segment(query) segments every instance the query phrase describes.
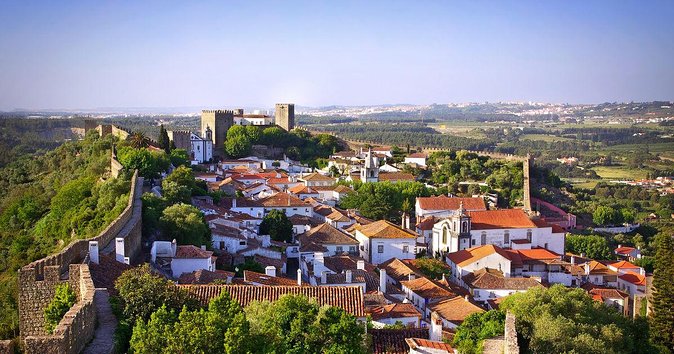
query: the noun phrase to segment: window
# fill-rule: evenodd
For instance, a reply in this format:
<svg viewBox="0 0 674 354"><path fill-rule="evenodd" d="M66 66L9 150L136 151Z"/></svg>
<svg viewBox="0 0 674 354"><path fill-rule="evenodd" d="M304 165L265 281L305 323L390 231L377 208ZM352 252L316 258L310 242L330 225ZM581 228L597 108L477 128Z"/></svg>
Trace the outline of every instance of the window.
<svg viewBox="0 0 674 354"><path fill-rule="evenodd" d="M548 249L548 243L545 243L544 246L545 249Z"/></svg>
<svg viewBox="0 0 674 354"><path fill-rule="evenodd" d="M467 233L468 231L468 223L467 221L463 221L462 223L461 232L463 233Z"/></svg>
<svg viewBox="0 0 674 354"><path fill-rule="evenodd" d="M409 246L407 245L403 245L402 250L402 252L406 254L407 253L409 253Z"/></svg>
<svg viewBox="0 0 674 354"><path fill-rule="evenodd" d="M356 251L356 247L354 246L350 246L349 248L349 252L351 253L355 253Z"/></svg>
<svg viewBox="0 0 674 354"><path fill-rule="evenodd" d="M530 242L531 242L532 238L532 232L529 228L529 230L527 230L527 235L526 233L527 241Z"/></svg>
<svg viewBox="0 0 674 354"><path fill-rule="evenodd" d="M225 247L225 243L224 241L220 241L219 243L219 247L220 249L224 249Z"/></svg>
<svg viewBox="0 0 674 354"><path fill-rule="evenodd" d="M240 241L240 243L238 244L242 245L246 245L246 241Z"/></svg>
<svg viewBox="0 0 674 354"><path fill-rule="evenodd" d="M487 235L485 231L484 230L481 234L481 245L486 245L486 237Z"/></svg>
<svg viewBox="0 0 674 354"><path fill-rule="evenodd" d="M338 253L342 253L343 251L343 247L341 246L336 246L336 252Z"/></svg>
<svg viewBox="0 0 674 354"><path fill-rule="evenodd" d="M504 232L504 244L508 244L509 242L509 231L507 230L505 231Z"/></svg>
<svg viewBox="0 0 674 354"><path fill-rule="evenodd" d="M471 245L474 246L476 244L476 240L475 239L471 239Z"/></svg>
<svg viewBox="0 0 674 354"><path fill-rule="evenodd" d="M384 251L384 245L379 245L377 246L378 252L379 253L383 253Z"/></svg>
<svg viewBox="0 0 674 354"><path fill-rule="evenodd" d="M446 227L443 227L442 236L442 240L443 244L446 244L447 242L447 231L448 231Z"/></svg>

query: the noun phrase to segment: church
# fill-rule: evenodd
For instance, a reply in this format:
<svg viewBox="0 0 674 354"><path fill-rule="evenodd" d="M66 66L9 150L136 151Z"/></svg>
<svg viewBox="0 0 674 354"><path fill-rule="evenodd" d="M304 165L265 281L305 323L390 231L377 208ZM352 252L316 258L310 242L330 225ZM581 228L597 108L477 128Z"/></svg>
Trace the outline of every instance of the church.
<svg viewBox="0 0 674 354"><path fill-rule="evenodd" d="M478 246L491 244L507 249L520 249L543 248L547 249L558 254L564 254L565 230L555 225L551 225L539 220L532 220L522 209L511 209L472 211L466 211L462 202L459 209L449 217L445 218L434 224L432 231L431 253L436 255L447 254Z"/></svg>

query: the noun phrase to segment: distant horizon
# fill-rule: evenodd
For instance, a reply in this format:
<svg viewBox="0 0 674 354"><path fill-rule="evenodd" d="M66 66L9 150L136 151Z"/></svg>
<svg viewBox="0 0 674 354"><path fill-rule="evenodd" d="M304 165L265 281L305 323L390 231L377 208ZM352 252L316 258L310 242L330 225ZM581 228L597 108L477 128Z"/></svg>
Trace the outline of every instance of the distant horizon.
<svg viewBox="0 0 674 354"><path fill-rule="evenodd" d="M302 1L237 1L163 2L155 1L90 2L79 0L63 2L9 0L0 2L0 110L84 109L91 107L211 107L223 102L245 106L268 106L260 103L293 102L309 107L381 105L396 102L528 102L593 102L674 101L674 29L674 1L534 1L377 1L363 2L346 0L338 3Z"/></svg>
<svg viewBox="0 0 674 354"><path fill-rule="evenodd" d="M195 113L205 109L235 109L242 108L247 112L254 110L274 110L273 104L269 106L257 105L217 105L193 106L153 107L149 106L145 107L102 107L80 108L18 108L10 110L0 110L0 113L92 113L115 113L138 114L123 111L149 111L153 110L162 111L170 111L174 113L166 113L146 112L146 114L179 114L176 112ZM296 107L304 109L325 109L331 107L355 108L360 107L395 106L411 106L416 107L420 106L441 105L467 105L472 104L476 105L489 104L531 104L554 105L588 106L604 104L606 103L613 104L645 103L660 102L666 102L674 104L673 100L626 101L613 101L582 103L526 101L487 101L481 102L475 101L457 102L411 103L391 103L352 105L336 104L331 104L319 106L310 106L299 104L295 102L286 102L289 103L294 103Z"/></svg>

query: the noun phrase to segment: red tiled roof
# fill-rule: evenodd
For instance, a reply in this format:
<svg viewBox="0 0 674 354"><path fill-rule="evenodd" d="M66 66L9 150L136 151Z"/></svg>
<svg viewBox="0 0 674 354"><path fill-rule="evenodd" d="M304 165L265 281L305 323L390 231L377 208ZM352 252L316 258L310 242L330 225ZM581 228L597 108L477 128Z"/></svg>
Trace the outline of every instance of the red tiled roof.
<svg viewBox="0 0 674 354"><path fill-rule="evenodd" d="M561 255L555 253L544 248L534 248L530 249L507 250L511 253L515 253L514 252L518 253L522 261L548 260L555 259L561 259Z"/></svg>
<svg viewBox="0 0 674 354"><path fill-rule="evenodd" d="M462 323L465 319L465 318L474 313L478 313L485 312L485 310L460 296L456 296L452 298L440 301L434 304L430 305L430 310L437 312L439 316L448 321L458 325Z"/></svg>
<svg viewBox="0 0 674 354"><path fill-rule="evenodd" d="M324 263L325 267L337 273L341 273L347 270L356 270L358 261L362 260L364 262L365 270L369 272L373 272L376 267L362 258L351 255L334 255L336 256L324 257Z"/></svg>
<svg viewBox="0 0 674 354"><path fill-rule="evenodd" d="M486 210L486 206L483 198L465 198L441 196L436 196L432 197L418 197L417 201L422 209L427 210L458 210L462 201L465 210L469 211Z"/></svg>
<svg viewBox="0 0 674 354"><path fill-rule="evenodd" d="M311 187L308 187L302 184L298 184L298 185L288 188L288 192L292 193L293 194L318 194L318 192Z"/></svg>
<svg viewBox="0 0 674 354"><path fill-rule="evenodd" d="M414 274L417 276L422 276L422 273L414 266L408 263L402 261L396 258L392 258L378 265L379 269L385 269L388 276L394 279L399 282L401 281L408 280L410 274Z"/></svg>
<svg viewBox="0 0 674 354"><path fill-rule="evenodd" d="M409 348L406 342L407 338L429 338L429 330L426 328L415 328L413 329L371 329L367 331L371 335L372 341L372 345L371 352L374 354L405 354L409 353Z"/></svg>
<svg viewBox="0 0 674 354"><path fill-rule="evenodd" d="M185 259L200 259L209 258L213 256L213 252L211 251L203 250L200 248L193 245L179 245L177 247L176 254L174 258Z"/></svg>
<svg viewBox="0 0 674 354"><path fill-rule="evenodd" d="M413 153L407 156L409 158L427 158L427 155L425 153L417 152L418 153Z"/></svg>
<svg viewBox="0 0 674 354"><path fill-rule="evenodd" d="M301 244L308 243L315 243L320 245L331 244L343 244L356 245L360 243L357 240L327 223L325 223L311 229L303 234L299 235L298 238Z"/></svg>
<svg viewBox="0 0 674 354"><path fill-rule="evenodd" d="M502 273L496 270L487 268L483 268L471 273L470 273L462 277L463 281L470 287L476 289L491 289L514 290L528 290L529 288L542 286L542 284L533 278L509 277L504 277Z"/></svg>
<svg viewBox="0 0 674 354"><path fill-rule="evenodd" d="M623 255L627 255L636 250L636 248L632 247L622 246L624 247L619 247L615 249L615 253Z"/></svg>
<svg viewBox="0 0 674 354"><path fill-rule="evenodd" d="M459 266L465 266L469 264L479 260L483 258L496 253L500 255L509 260L511 260L511 255L505 250L499 247L494 245L488 244L458 251L448 254L447 257L449 259L455 264Z"/></svg>
<svg viewBox="0 0 674 354"><path fill-rule="evenodd" d="M502 209L498 210L472 211L467 212L471 219L471 229L475 230L494 229L532 228L537 228L536 224L533 223L522 209Z"/></svg>
<svg viewBox="0 0 674 354"><path fill-rule="evenodd" d="M625 261L621 261L617 262L609 264L611 266L617 269L639 269L640 267L633 264L629 262Z"/></svg>
<svg viewBox="0 0 674 354"><path fill-rule="evenodd" d="M420 348L428 348L433 350L433 353L439 353L443 352L450 353L454 353L453 348L448 344L443 342L433 341L425 339L417 338L407 338L406 341L411 350L416 350Z"/></svg>
<svg viewBox="0 0 674 354"><path fill-rule="evenodd" d="M427 217L426 217L416 224L416 228L421 230L423 231L432 230L436 222L435 218L431 216Z"/></svg>
<svg viewBox="0 0 674 354"><path fill-rule="evenodd" d="M329 181L336 182L335 178L327 176L315 172L301 177L299 179L306 181Z"/></svg>
<svg viewBox="0 0 674 354"><path fill-rule="evenodd" d="M417 234L411 231L403 229L395 225L388 221L384 220L380 220L366 225L361 225L357 230L365 236L369 238L386 238L390 239L401 238L416 238Z"/></svg>
<svg viewBox="0 0 674 354"><path fill-rule="evenodd" d="M244 281L248 282L253 283L270 286L299 286L296 280L291 279L282 277L277 277L269 276L265 274L255 272L247 270L244 270Z"/></svg>
<svg viewBox="0 0 674 354"><path fill-rule="evenodd" d="M210 300L220 295L223 291L227 291L231 297L244 307L254 301L276 301L282 296L287 294L302 295L315 299L319 305L328 305L342 308L347 312L357 317L365 317L363 302L362 288L355 286L322 286L318 287L310 286L265 286L243 285L180 285L179 287L187 290L189 295L199 301L202 305L206 306Z"/></svg>
<svg viewBox="0 0 674 354"><path fill-rule="evenodd" d="M89 265L92 281L97 288L107 288L111 295L117 295L117 292L114 286L116 279L125 271L134 267L130 265L116 261L115 258L104 254L99 254L99 264L90 262Z"/></svg>
<svg viewBox="0 0 674 354"><path fill-rule="evenodd" d="M305 207L308 205L298 198L290 194L281 192L271 196L258 200L259 204L260 204L266 207Z"/></svg>
<svg viewBox="0 0 674 354"><path fill-rule="evenodd" d="M387 305L374 307L370 311L371 318L374 320L386 319L391 318L398 318L415 317L422 318L421 314L417 311L413 304L409 303L396 303Z"/></svg>
<svg viewBox="0 0 674 354"><path fill-rule="evenodd" d="M626 273L619 276L619 278L623 280L638 286L645 286L646 284L646 279L643 275L632 272L626 272Z"/></svg>
<svg viewBox="0 0 674 354"><path fill-rule="evenodd" d="M401 281L401 285L409 289L421 297L425 299L435 299L449 297L453 297L457 295L448 288L437 283L425 277L421 277L411 280Z"/></svg>

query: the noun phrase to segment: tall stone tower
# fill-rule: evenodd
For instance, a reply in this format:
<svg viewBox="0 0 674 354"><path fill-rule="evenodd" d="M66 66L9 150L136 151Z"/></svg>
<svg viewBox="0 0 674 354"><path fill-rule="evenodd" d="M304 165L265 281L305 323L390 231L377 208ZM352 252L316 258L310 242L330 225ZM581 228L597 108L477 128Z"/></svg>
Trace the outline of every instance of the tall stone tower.
<svg viewBox="0 0 674 354"><path fill-rule="evenodd" d="M372 158L372 154L371 149L369 149L366 157L364 166L361 170L361 182L366 183L374 182L378 182L378 176L379 170L377 165Z"/></svg>
<svg viewBox="0 0 674 354"><path fill-rule="evenodd" d="M224 144L228 130L233 124L233 111L229 110L202 110L201 119L201 136L206 139L207 135L207 130L211 130L211 139L213 143L213 153L214 157L220 157L224 156Z"/></svg>
<svg viewBox="0 0 674 354"><path fill-rule="evenodd" d="M294 128L294 121L295 117L294 110L294 104L277 103L275 106L275 124L289 132L291 130Z"/></svg>

